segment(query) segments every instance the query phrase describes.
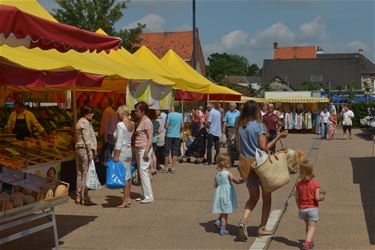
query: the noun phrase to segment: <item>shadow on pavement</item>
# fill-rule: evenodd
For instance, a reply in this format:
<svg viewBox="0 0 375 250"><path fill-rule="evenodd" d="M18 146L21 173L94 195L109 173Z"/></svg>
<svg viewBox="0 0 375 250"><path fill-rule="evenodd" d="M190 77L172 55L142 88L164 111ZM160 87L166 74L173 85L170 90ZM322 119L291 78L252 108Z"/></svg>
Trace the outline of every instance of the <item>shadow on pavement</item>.
<svg viewBox="0 0 375 250"><path fill-rule="evenodd" d="M369 128L364 128L360 129L360 132L354 134L357 136L362 139L366 140L367 141L372 141L373 139L374 132L375 130L373 130Z"/></svg>
<svg viewBox="0 0 375 250"><path fill-rule="evenodd" d="M375 191L374 187L375 173L375 157L364 157L362 158L351 158L353 173L353 183L360 185L361 198L366 221L369 239L371 245L375 245Z"/></svg>
<svg viewBox="0 0 375 250"><path fill-rule="evenodd" d="M304 240L299 240L298 242L290 240L284 237L275 236L271 238L273 239L271 240L279 242L292 247L300 248L301 246L304 242Z"/></svg>
<svg viewBox="0 0 375 250"><path fill-rule="evenodd" d="M108 202L104 204L101 204L103 208L111 208L115 207L120 204L122 203L123 193L124 192L120 191L118 196L111 195L107 195L105 199ZM131 199L140 198L142 198L142 195L138 193L132 192L131 193Z"/></svg>
<svg viewBox="0 0 375 250"><path fill-rule="evenodd" d="M211 233L218 233L218 231L214 223L215 221L216 220L212 220L204 223L200 223L199 222L200 226L204 227L206 232ZM237 225L229 224L227 224L226 228L229 232L229 235L234 236L236 236L236 237L235 241L239 241L241 240L237 239L237 234L238 229ZM248 236L251 237L256 237L257 235L258 227L252 226L247 228L248 230Z"/></svg>
<svg viewBox="0 0 375 250"><path fill-rule="evenodd" d="M1 250L14 250L25 249L32 250L36 249L41 250L50 250L55 248L54 238L53 231L52 227L44 230L19 239L9 242L5 244L0 247ZM59 239L71 233L82 226L86 225L95 220L97 216L66 215L56 215L56 219L58 235ZM43 218L38 220L21 225L1 232L0 234L0 238L16 233L41 224L48 222L48 218ZM60 240L59 243L60 246L64 244L64 242Z"/></svg>

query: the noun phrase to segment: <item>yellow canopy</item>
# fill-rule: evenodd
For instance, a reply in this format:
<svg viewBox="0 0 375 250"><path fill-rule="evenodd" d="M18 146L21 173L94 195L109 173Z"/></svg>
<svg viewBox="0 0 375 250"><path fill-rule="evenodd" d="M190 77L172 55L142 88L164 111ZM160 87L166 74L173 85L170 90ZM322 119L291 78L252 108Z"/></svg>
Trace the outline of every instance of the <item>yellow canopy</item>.
<svg viewBox="0 0 375 250"><path fill-rule="evenodd" d="M148 72L146 73L153 76L152 81L158 84L163 85L175 85L175 82L170 79L166 78L163 74L163 72L158 72L156 68L151 67L147 64L142 63L142 62L126 50L123 48L116 50L111 50L109 54L104 53L104 57L105 56L122 64L123 64L127 67L141 72ZM109 36L108 35L108 34L101 29L97 29L96 33Z"/></svg>
<svg viewBox="0 0 375 250"><path fill-rule="evenodd" d="M318 98L299 96L292 96L294 97L278 98L267 98L267 101L271 102L290 103L327 103L329 102L329 98Z"/></svg>
<svg viewBox="0 0 375 250"><path fill-rule="evenodd" d="M279 98L260 98L243 96L242 95L240 103L241 102L243 103L252 100L256 101L257 102L270 102L289 103L328 103L330 99L326 98L316 98L310 97L298 96Z"/></svg>
<svg viewBox="0 0 375 250"><path fill-rule="evenodd" d="M158 73L171 79L177 84L181 85L182 84L193 86L195 86L191 80L192 79L186 79L174 71L172 70L166 65L156 56L145 46L143 45L135 52L134 52L133 56L144 65L147 65L148 68L151 68ZM200 91L195 88L192 89L196 92Z"/></svg>
<svg viewBox="0 0 375 250"><path fill-rule="evenodd" d="M241 101L239 102L244 103L248 101L252 100L259 103L268 101L264 98L249 97L247 96L241 96Z"/></svg>
<svg viewBox="0 0 375 250"><path fill-rule="evenodd" d="M17 7L18 9L22 11L54 22L59 22L50 14L35 0L0 0L0 5L5 5Z"/></svg>
<svg viewBox="0 0 375 250"><path fill-rule="evenodd" d="M71 50L65 53L61 53L55 50L42 50L38 48L29 49L24 47L19 47L13 48L3 44L0 48L0 61L8 61L26 68L43 71L44 70L74 69L86 73L96 74L109 76L116 79L152 80L152 76L144 72L126 66L105 56L105 52L99 53L88 53L90 52L81 53Z"/></svg>
<svg viewBox="0 0 375 250"><path fill-rule="evenodd" d="M184 83L180 84L177 83L175 87L176 89L180 89L192 92L208 94L219 94L238 95L242 95L242 94L230 89L213 83L196 71L172 50L170 49L164 56L161 60L163 62L171 69L172 69L185 79L189 80L191 82L196 83L196 85L185 85ZM194 87L203 91L199 92L194 91Z"/></svg>

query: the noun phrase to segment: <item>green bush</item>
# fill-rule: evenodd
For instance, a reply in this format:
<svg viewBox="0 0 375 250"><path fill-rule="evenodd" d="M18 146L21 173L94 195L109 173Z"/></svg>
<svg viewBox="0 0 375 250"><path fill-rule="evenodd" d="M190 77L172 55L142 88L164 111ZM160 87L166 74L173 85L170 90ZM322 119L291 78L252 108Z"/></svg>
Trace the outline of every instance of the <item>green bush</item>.
<svg viewBox="0 0 375 250"><path fill-rule="evenodd" d="M363 127L360 123L360 119L361 119L368 115L367 107L375 107L375 102L370 102L372 103L355 103L350 105L350 108L353 112L355 117L353 120L353 126L354 128Z"/></svg>

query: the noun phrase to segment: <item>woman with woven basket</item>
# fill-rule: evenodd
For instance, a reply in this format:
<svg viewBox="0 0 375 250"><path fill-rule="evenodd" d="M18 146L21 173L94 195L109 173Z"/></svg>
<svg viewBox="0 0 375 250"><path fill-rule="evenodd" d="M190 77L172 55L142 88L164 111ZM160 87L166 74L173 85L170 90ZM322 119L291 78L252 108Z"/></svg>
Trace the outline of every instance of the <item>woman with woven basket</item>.
<svg viewBox="0 0 375 250"><path fill-rule="evenodd" d="M262 122L260 109L258 104L252 100L245 103L237 120L236 129L240 152L240 163L239 169L242 177L247 178L247 186L249 193L249 198L245 206L243 217L238 228L239 240L246 241L248 237L246 222L258 202L261 192L263 201L262 208L261 225L259 226L258 233L259 236L272 235L272 232L266 229L266 225L271 207L271 193L266 191L261 188L261 183L256 173L251 169L251 165L255 159L255 155L257 148L262 150L267 151L275 145L277 141L287 136L288 131L284 131L280 133L271 141L267 144L266 130Z"/></svg>

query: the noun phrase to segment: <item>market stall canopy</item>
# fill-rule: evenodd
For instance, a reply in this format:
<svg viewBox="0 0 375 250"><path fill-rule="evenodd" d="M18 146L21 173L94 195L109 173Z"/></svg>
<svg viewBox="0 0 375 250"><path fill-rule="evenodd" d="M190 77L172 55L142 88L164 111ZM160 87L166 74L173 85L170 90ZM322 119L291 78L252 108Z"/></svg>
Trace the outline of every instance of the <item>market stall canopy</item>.
<svg viewBox="0 0 375 250"><path fill-rule="evenodd" d="M28 49L24 47L18 47L14 48L7 45L2 45L0 48L0 62L34 70L44 71L49 70L77 70L84 73L102 75L116 79L152 80L152 76L144 72L137 71L133 69L125 67L125 66L105 56L104 57L104 52L100 53L80 53L72 50L65 53L61 53L55 50L42 50L38 48Z"/></svg>
<svg viewBox="0 0 375 250"><path fill-rule="evenodd" d="M41 18L48 16L39 8L32 9L32 15L27 10L25 12L18 8L24 1L19 1L2 0L0 3L0 44L7 44L13 46L24 46L28 48L38 47L45 50L54 49L64 52L72 49L79 52L90 51L95 51L99 52L104 50L108 52L112 49L120 48L121 38L106 36L80 29L76 27L56 22L56 20ZM41 16L37 15L40 10ZM29 2L29 0L24 2Z"/></svg>
<svg viewBox="0 0 375 250"><path fill-rule="evenodd" d="M139 61L143 64L150 68L150 67L160 74L169 78L173 80L176 84L174 88L178 85L186 85L191 86L192 89L197 92L201 91L205 91L200 88L199 88L197 84L192 81L192 79L186 79L166 65L150 50L145 46L141 46L137 51L133 53L133 56Z"/></svg>
<svg viewBox="0 0 375 250"><path fill-rule="evenodd" d="M259 103L265 102L268 101L264 98L251 97L245 96L241 96L241 103L244 103L248 101L252 101L251 100L256 102Z"/></svg>
<svg viewBox="0 0 375 250"><path fill-rule="evenodd" d="M129 68L142 72L146 72L151 75L153 76L152 81L155 83L162 85L175 85L175 82L163 74L163 72L157 71L157 68L152 67L147 64L143 63L133 55L129 52L123 48L121 48L117 50L111 50L110 53L104 55L120 63ZM108 35L101 29L97 29L96 33L104 35Z"/></svg>
<svg viewBox="0 0 375 250"><path fill-rule="evenodd" d="M0 0L0 5L4 5L11 6L15 7L22 11L41 18L46 19L53 22L58 22L46 9L41 6L37 0Z"/></svg>
<svg viewBox="0 0 375 250"><path fill-rule="evenodd" d="M267 98L266 101L271 102L290 103L328 103L330 99L326 98L316 98L312 97L296 96L292 96L294 97L278 98Z"/></svg>
<svg viewBox="0 0 375 250"><path fill-rule="evenodd" d="M172 50L170 49L164 56L161 60L163 62L171 69L178 73L182 77L192 82L200 84L201 88L205 90L204 92L194 92L199 93L209 94L212 100L211 95L216 94L223 95L227 95L238 96L238 100L242 94L230 89L213 83L196 71ZM192 92L192 86L181 84L176 84L175 88ZM226 98L221 96L217 96L217 98Z"/></svg>

